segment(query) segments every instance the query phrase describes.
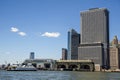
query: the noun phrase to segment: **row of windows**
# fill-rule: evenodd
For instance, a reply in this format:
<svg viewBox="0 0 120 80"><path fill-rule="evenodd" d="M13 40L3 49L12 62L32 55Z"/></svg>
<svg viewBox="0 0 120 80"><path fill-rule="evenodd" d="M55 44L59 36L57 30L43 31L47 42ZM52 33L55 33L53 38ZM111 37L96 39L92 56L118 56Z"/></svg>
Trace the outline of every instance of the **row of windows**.
<svg viewBox="0 0 120 80"><path fill-rule="evenodd" d="M98 47L94 46L94 47L89 48L91 47L86 47L82 48L84 47L79 47L78 50L78 59L82 60L87 59L92 59L95 63L96 64L101 64L102 66L102 62L103 58L102 60L103 56L103 52L102 47Z"/></svg>

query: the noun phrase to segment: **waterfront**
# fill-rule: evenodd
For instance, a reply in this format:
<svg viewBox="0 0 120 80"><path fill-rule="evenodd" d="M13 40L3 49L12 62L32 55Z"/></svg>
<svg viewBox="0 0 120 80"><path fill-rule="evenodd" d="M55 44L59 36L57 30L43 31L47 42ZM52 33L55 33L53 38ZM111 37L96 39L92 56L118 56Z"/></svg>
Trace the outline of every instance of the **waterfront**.
<svg viewBox="0 0 120 80"><path fill-rule="evenodd" d="M24 72L21 72L17 71L19 72L13 71L0 71L0 80L120 80L120 73L114 73L98 72L82 72L66 71L27 71L29 72L25 71L27 72L22 71Z"/></svg>

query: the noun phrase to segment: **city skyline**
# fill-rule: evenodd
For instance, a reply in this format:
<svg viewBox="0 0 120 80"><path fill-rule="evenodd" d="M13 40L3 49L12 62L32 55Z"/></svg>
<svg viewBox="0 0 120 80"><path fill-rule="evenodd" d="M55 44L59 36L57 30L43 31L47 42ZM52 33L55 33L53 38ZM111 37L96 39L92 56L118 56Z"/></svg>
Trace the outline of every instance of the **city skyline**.
<svg viewBox="0 0 120 80"><path fill-rule="evenodd" d="M62 51L61 50L63 47L67 48L67 31L72 28L76 30L79 34L80 30L80 12L88 9L97 7L100 8L107 8L110 12L110 42L114 35L117 35L119 40L120 35L119 32L119 27L120 15L119 17L120 12L119 10L120 4L119 6L120 1L119 0L113 1L103 1L105 0L99 1L89 1L75 0L77 1L71 0L72 1L67 0L65 1L61 0L57 1L53 0L49 1L50 0L40 0L42 1L36 0L37 1L29 0L25 0L27 1L21 0L22 1L16 0L10 0L12 1L6 0L1 0L0 3L0 8L1 12L0 19L1 24L0 25L0 33L1 38L0 45L1 45L0 50L0 64L2 64L6 62L11 63L16 63L16 61L21 62L24 60L29 58L29 53L31 52L35 52L36 58L45 58L60 59Z"/></svg>

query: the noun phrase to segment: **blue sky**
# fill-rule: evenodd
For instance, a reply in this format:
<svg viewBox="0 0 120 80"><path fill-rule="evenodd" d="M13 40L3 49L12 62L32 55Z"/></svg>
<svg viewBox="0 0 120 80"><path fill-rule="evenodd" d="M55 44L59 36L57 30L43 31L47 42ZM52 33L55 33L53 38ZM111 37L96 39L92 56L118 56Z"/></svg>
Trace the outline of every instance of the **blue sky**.
<svg viewBox="0 0 120 80"><path fill-rule="evenodd" d="M0 64L2 64L6 62L8 63L12 63L21 62L28 58L30 58L29 57L30 52L35 52L35 57L38 58L45 58L60 59L61 57L61 48L67 48L67 34L68 30L72 28L76 30L76 31L80 33L80 12L88 9L97 7L100 8L107 8L110 12L110 40L112 39L114 35L117 35L119 39L120 37L120 10L120 0L0 0L0 50Z"/></svg>

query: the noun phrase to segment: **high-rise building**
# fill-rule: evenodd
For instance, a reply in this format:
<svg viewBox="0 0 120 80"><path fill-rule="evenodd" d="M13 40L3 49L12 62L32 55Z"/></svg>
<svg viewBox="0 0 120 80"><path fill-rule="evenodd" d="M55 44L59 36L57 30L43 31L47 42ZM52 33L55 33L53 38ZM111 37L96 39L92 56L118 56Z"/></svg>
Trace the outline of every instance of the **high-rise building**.
<svg viewBox="0 0 120 80"><path fill-rule="evenodd" d="M77 60L78 58L78 48L80 41L80 34L78 34L74 29L70 29L72 30L68 31L68 47L67 60Z"/></svg>
<svg viewBox="0 0 120 80"><path fill-rule="evenodd" d="M30 55L30 59L34 59L34 52L31 52Z"/></svg>
<svg viewBox="0 0 120 80"><path fill-rule="evenodd" d="M100 65L100 67L105 68L107 67L108 69L109 63L109 50L108 52L109 48L109 13L107 9L105 8L94 8L90 9L86 11L84 11L80 13L81 17L81 43L78 49L78 59L89 59L93 60L95 64Z"/></svg>
<svg viewBox="0 0 120 80"><path fill-rule="evenodd" d="M112 43L110 47L110 69L113 70L120 69L120 47L118 43L118 39L117 36L115 36L111 43Z"/></svg>
<svg viewBox="0 0 120 80"><path fill-rule="evenodd" d="M113 70L120 69L120 48L119 47L111 46L110 47L110 69Z"/></svg>
<svg viewBox="0 0 120 80"><path fill-rule="evenodd" d="M62 60L67 60L67 49L66 48L62 48Z"/></svg>
<svg viewBox="0 0 120 80"><path fill-rule="evenodd" d="M81 44L87 43L87 44L91 43L89 44L94 43L103 43L105 47L108 43L109 45L109 13L107 9L103 8L96 8L94 9L90 9L86 11L81 12L80 16L81 14Z"/></svg>

